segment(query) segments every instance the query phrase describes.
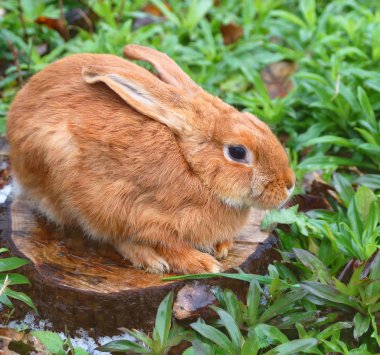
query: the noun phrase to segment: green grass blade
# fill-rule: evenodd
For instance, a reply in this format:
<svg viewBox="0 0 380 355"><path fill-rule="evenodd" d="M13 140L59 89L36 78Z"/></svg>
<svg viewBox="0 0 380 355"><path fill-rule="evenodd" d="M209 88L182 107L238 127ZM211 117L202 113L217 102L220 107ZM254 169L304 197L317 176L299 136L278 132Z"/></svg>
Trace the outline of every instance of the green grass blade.
<svg viewBox="0 0 380 355"><path fill-rule="evenodd" d="M167 19L177 26L180 26L181 22L179 18L171 11L169 10L163 1L159 0L151 0L151 4L152 2L164 15Z"/></svg>
<svg viewBox="0 0 380 355"><path fill-rule="evenodd" d="M305 339L302 339L294 340L284 344L282 344L263 354L266 355L291 355L302 352L308 350L314 346L318 343L317 339L313 338L309 338Z"/></svg>
<svg viewBox="0 0 380 355"><path fill-rule="evenodd" d="M63 355L67 353L64 350L64 342L62 338L56 333L49 331L31 331L32 335L38 339L46 348L50 353L57 355Z"/></svg>
<svg viewBox="0 0 380 355"><path fill-rule="evenodd" d="M282 296L273 303L270 307L265 310L258 320L259 323L265 323L269 320L283 313L292 306L300 299L301 299L305 296L306 292L302 290L295 290L297 291L292 291Z"/></svg>
<svg viewBox="0 0 380 355"><path fill-rule="evenodd" d="M106 344L95 349L98 351L107 352L132 352L142 354L146 354L150 353L149 349L147 349L129 340L116 340L118 341L113 341Z"/></svg>
<svg viewBox="0 0 380 355"><path fill-rule="evenodd" d="M22 292L15 291L8 288L4 291L5 296L6 294L7 296L18 300L21 301L26 304L30 307L37 313L38 313L37 309L30 297L25 294Z"/></svg>
<svg viewBox="0 0 380 355"><path fill-rule="evenodd" d="M4 275L0 275L0 283L4 283L6 276L8 276L9 284L10 285L17 285L26 284L30 284L30 283L29 279L22 275L14 273L9 273L11 274Z"/></svg>
<svg viewBox="0 0 380 355"><path fill-rule="evenodd" d="M314 295L324 300L334 303L340 303L361 311L363 311L362 307L358 303L355 299L346 296L342 294L334 287L329 285L325 285L317 282L305 281L301 283L301 287L305 290Z"/></svg>
<svg viewBox="0 0 380 355"><path fill-rule="evenodd" d="M258 318L259 307L260 303L261 295L261 289L259 284L257 280L256 279L252 279L250 283L250 285L247 296L247 317L248 315L247 324L250 326L255 324Z"/></svg>
<svg viewBox="0 0 380 355"><path fill-rule="evenodd" d="M227 330L231 340L234 347L234 352L237 353L240 349L241 348L242 336L238 327L235 321L230 314L225 311L222 309L217 307L211 306L212 309L216 311L220 318L222 323Z"/></svg>
<svg viewBox="0 0 380 355"><path fill-rule="evenodd" d="M157 312L155 323L155 331L158 334L162 348L166 344L168 337L171 325L171 320L173 300L173 292L170 292L163 300L159 306Z"/></svg>
<svg viewBox="0 0 380 355"><path fill-rule="evenodd" d="M229 340L227 336L217 329L209 325L198 322L197 323L193 323L189 326L206 338L210 340L224 350L229 354L233 355L235 354L233 345L231 341Z"/></svg>
<svg viewBox="0 0 380 355"><path fill-rule="evenodd" d="M21 258L15 257L8 257L10 258L6 258L0 259L0 272L3 272L13 270L25 265L29 263L29 261Z"/></svg>
<svg viewBox="0 0 380 355"><path fill-rule="evenodd" d="M298 168L310 171L317 170L335 169L341 166L347 166L365 168L372 169L376 168L374 164L365 161L361 161L354 159L346 158L335 156L313 156L308 158L307 158L301 162L298 166Z"/></svg>

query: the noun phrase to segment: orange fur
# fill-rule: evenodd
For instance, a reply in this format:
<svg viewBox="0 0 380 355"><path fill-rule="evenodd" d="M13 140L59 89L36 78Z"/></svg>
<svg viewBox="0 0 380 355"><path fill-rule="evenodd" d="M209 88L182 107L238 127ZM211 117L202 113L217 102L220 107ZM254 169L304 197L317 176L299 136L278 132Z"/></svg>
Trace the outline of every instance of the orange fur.
<svg viewBox="0 0 380 355"><path fill-rule="evenodd" d="M113 55L77 54L60 60L50 65L33 77L18 94L9 111L8 132L11 160L15 177L28 197L51 219L59 224L80 226L89 236L111 243L136 266L155 272L170 270L182 273L219 271L220 264L208 253L214 253L217 258L225 257L232 246L232 240L246 220L250 207L272 208L281 205L288 197L288 189L294 185L294 174L289 167L287 155L281 145L265 124L250 114L240 112L196 86L169 57L152 49L131 45L126 47L125 54L134 59L144 59L152 63L158 72L158 77L135 64ZM246 165L227 160L222 152L224 144L241 144L253 153L253 164Z"/></svg>

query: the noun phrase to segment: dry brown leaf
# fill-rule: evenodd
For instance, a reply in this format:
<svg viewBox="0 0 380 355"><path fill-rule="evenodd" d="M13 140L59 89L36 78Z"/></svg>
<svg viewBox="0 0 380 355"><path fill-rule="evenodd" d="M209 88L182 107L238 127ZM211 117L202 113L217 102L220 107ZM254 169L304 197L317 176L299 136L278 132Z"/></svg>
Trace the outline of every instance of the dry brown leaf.
<svg viewBox="0 0 380 355"><path fill-rule="evenodd" d="M221 28L221 32L223 37L223 41L225 45L228 45L236 42L243 36L244 32L244 31L242 27L234 23L228 23L230 24L222 25Z"/></svg>
<svg viewBox="0 0 380 355"><path fill-rule="evenodd" d="M134 31L142 27L150 24L153 23L161 21L165 19L164 15L159 8L154 5L150 4L148 4L141 10L144 11L147 15L147 16L136 18L133 22L133 29ZM164 3L165 7L169 10L171 11L172 9L168 3Z"/></svg>
<svg viewBox="0 0 380 355"><path fill-rule="evenodd" d="M208 306L219 304L216 298L211 291L209 286L203 284L198 281L193 281L193 282L184 286L178 293L175 301L173 307L173 314L176 319L184 321L184 320L188 321L196 319L200 317L206 319L214 316L217 314Z"/></svg>
<svg viewBox="0 0 380 355"><path fill-rule="evenodd" d="M21 331L20 332L10 328L0 328L0 354L26 354L33 353L41 355L48 355L49 353L40 341L29 333Z"/></svg>
<svg viewBox="0 0 380 355"><path fill-rule="evenodd" d="M293 198L292 205L298 204L300 207L299 206L299 211L306 212L311 210L320 209L328 210L332 211L333 210L330 204L326 198L318 195L304 194L300 195L298 195Z"/></svg>
<svg viewBox="0 0 380 355"><path fill-rule="evenodd" d="M292 88L292 84L290 78L292 74L296 71L296 64L292 62L281 61L279 62L273 63L266 67L262 72L262 78L265 84L271 98L281 97L285 97L289 93Z"/></svg>
<svg viewBox="0 0 380 355"><path fill-rule="evenodd" d="M143 11L151 15L158 17L164 17L164 16L160 9L154 5L150 4L147 4L143 9ZM164 3L165 7L170 10L172 9L168 3Z"/></svg>
<svg viewBox="0 0 380 355"><path fill-rule="evenodd" d="M0 189L4 187L6 185L10 183L10 172L8 166L7 168L0 170Z"/></svg>
<svg viewBox="0 0 380 355"><path fill-rule="evenodd" d="M62 38L66 40L66 41L70 39L70 36L68 31L66 25L65 21L61 19L47 18L49 17L39 16L35 21L35 23L46 26L47 27L54 30L60 34Z"/></svg>

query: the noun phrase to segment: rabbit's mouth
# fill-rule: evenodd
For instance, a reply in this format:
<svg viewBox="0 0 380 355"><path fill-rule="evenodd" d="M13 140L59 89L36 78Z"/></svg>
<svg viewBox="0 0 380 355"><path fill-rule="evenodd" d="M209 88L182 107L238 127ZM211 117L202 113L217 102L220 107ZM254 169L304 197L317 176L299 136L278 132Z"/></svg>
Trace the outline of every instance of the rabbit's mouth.
<svg viewBox="0 0 380 355"><path fill-rule="evenodd" d="M295 180L293 172L288 168L287 174L282 177L271 177L273 178L265 177L254 177L251 182L252 198L253 201L252 206L253 207L261 209L275 209L283 207L287 202L293 193L295 184ZM261 191L258 194L257 191Z"/></svg>
<svg viewBox="0 0 380 355"><path fill-rule="evenodd" d="M290 197L289 193L287 192L285 188L281 189L264 189L263 191L258 198L256 198L254 207L256 208L268 210L269 209L277 209L283 207L288 201Z"/></svg>
<svg viewBox="0 0 380 355"><path fill-rule="evenodd" d="M259 195L246 197L247 198L240 199L229 197L220 197L220 198L224 204L231 208L237 209L258 208L256 209L266 210L280 208L284 206L288 201L290 196L287 192L283 191L274 191L270 188L264 188L262 192Z"/></svg>

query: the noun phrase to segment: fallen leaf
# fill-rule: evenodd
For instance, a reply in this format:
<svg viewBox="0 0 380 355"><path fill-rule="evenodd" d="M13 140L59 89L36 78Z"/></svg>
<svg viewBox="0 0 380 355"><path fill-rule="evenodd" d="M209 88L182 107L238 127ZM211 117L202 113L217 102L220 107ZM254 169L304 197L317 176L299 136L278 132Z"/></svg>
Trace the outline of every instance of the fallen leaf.
<svg viewBox="0 0 380 355"><path fill-rule="evenodd" d="M49 353L46 349L41 342L38 341L35 337L28 333L21 331L20 332L10 328L0 328L0 354L31 354L33 353L43 355L48 355Z"/></svg>
<svg viewBox="0 0 380 355"><path fill-rule="evenodd" d="M223 37L223 41L225 45L227 45L232 44L236 42L243 36L244 32L244 31L242 27L234 23L228 23L230 24L222 25L221 28L221 32Z"/></svg>
<svg viewBox="0 0 380 355"><path fill-rule="evenodd" d="M304 195L299 195L295 196L292 200L292 204L297 204L300 206L299 211L306 212L312 210L319 209L328 210L332 211L333 210L330 204L326 198L317 195L303 194Z"/></svg>
<svg viewBox="0 0 380 355"><path fill-rule="evenodd" d="M296 71L296 64L292 62L281 61L279 62L273 63L266 67L262 72L262 78L268 91L271 98L281 97L285 97L289 93L292 88L292 84L290 78L292 74Z"/></svg>
<svg viewBox="0 0 380 355"><path fill-rule="evenodd" d="M54 30L60 34L62 38L66 41L70 39L70 36L66 26L66 24L64 20L60 19L49 18L44 16L39 16L35 21L36 25L37 24L43 25L49 28Z"/></svg>
<svg viewBox="0 0 380 355"><path fill-rule="evenodd" d="M141 10L147 14L147 15L142 17L136 18L133 22L133 29L134 31L142 27L150 24L153 23L159 22L165 19L164 15L159 8L154 5L150 4L148 4ZM169 4L165 3L165 6L170 10L172 9L171 8Z"/></svg>
<svg viewBox="0 0 380 355"><path fill-rule="evenodd" d="M143 9L143 11L151 15L158 17L164 17L164 16L160 9L154 5L151 4L147 4ZM168 3L164 3L165 7L171 10L171 8L169 4Z"/></svg>
<svg viewBox="0 0 380 355"><path fill-rule="evenodd" d="M218 302L216 298L211 291L209 286L202 284L199 281L195 281L191 283L184 286L178 293L175 301L173 307L173 313L175 318L179 320L184 320L188 321L196 319L200 317L206 319L214 316L217 314L208 306L212 305L216 305Z"/></svg>
<svg viewBox="0 0 380 355"><path fill-rule="evenodd" d="M5 185L9 184L11 179L10 172L10 165L9 160L8 145L7 140L4 135L1 135L0 138L0 189L2 189Z"/></svg>
<svg viewBox="0 0 380 355"><path fill-rule="evenodd" d="M1 169L0 172L0 189L1 189L6 185L10 183L10 172L8 167L4 169Z"/></svg>

